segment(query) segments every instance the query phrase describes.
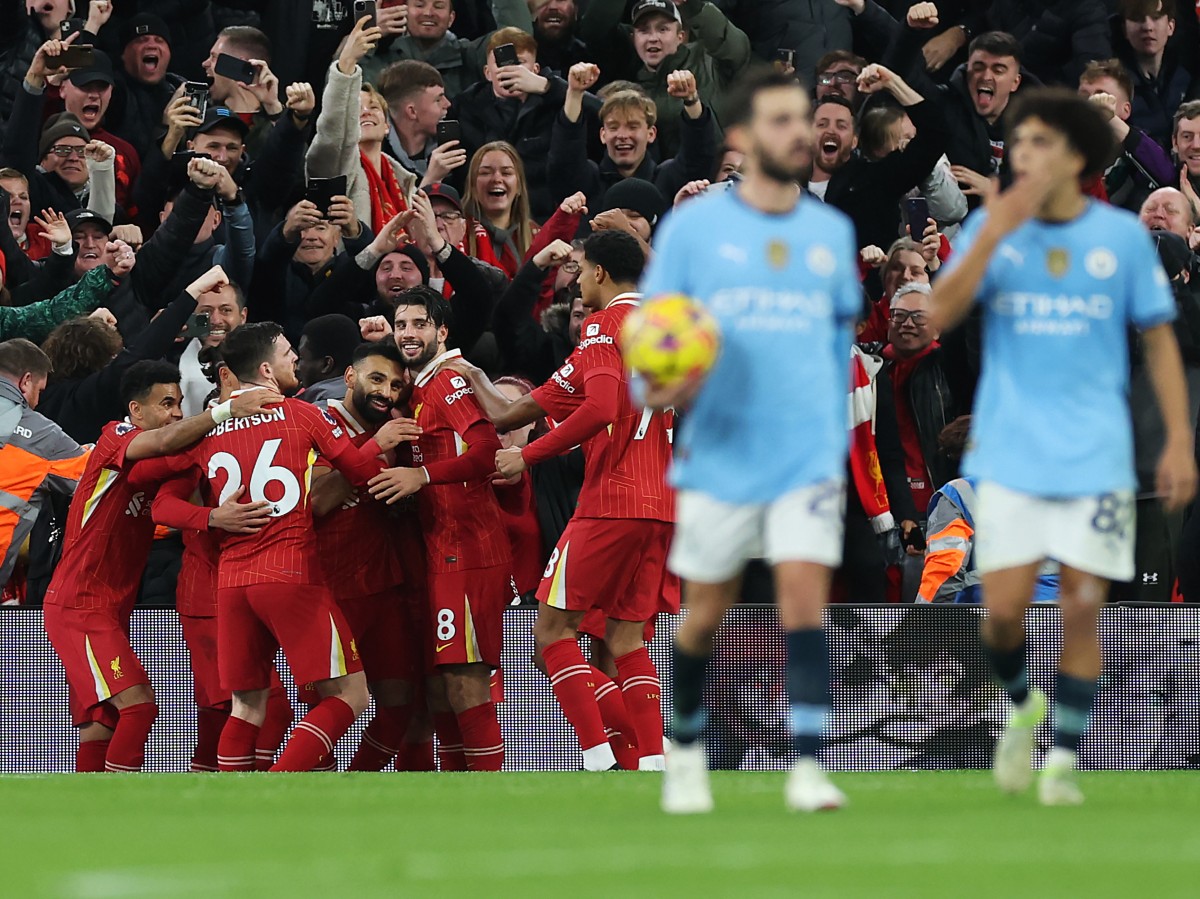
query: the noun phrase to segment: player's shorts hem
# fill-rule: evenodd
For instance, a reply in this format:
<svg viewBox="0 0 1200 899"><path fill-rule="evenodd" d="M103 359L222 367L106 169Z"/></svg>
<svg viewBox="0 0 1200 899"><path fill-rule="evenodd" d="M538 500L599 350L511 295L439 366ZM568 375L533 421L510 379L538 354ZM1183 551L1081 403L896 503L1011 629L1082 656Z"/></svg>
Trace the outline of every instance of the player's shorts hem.
<svg viewBox="0 0 1200 899"><path fill-rule="evenodd" d="M833 568L841 564L845 483L843 479L832 479L796 489L768 503L742 504L727 503L700 491L683 490L678 494L676 528L668 562L669 569L684 579L699 583L717 584L729 581L741 572L750 559L762 558L772 565L784 562L809 562Z"/></svg>

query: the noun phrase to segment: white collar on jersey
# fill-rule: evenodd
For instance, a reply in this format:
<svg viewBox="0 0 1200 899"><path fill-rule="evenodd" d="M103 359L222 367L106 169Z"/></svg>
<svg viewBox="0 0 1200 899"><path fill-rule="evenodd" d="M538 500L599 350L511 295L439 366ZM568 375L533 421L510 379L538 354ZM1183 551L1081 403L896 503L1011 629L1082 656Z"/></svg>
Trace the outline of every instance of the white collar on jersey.
<svg viewBox="0 0 1200 899"><path fill-rule="evenodd" d="M270 389L264 385L252 384L238 389L231 392L230 397L232 398L255 389Z"/></svg>
<svg viewBox="0 0 1200 899"><path fill-rule="evenodd" d="M610 308L616 305L639 305L643 295L635 292L621 293L611 301L606 308Z"/></svg>
<svg viewBox="0 0 1200 899"><path fill-rule="evenodd" d="M365 432L365 428L362 427L352 413L347 409L342 401L332 398L328 400L328 407L335 411L337 415L341 418L348 431L351 436L357 436Z"/></svg>
<svg viewBox="0 0 1200 899"><path fill-rule="evenodd" d="M437 356L419 373L415 379L415 386L420 387L424 387L432 378L437 372L441 365L449 360L462 357L461 350L457 349L449 350Z"/></svg>

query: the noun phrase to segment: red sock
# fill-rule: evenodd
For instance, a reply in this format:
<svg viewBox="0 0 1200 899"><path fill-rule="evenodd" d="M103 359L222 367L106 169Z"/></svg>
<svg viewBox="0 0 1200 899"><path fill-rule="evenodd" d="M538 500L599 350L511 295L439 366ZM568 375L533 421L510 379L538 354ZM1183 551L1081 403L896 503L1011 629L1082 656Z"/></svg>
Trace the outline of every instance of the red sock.
<svg viewBox="0 0 1200 899"><path fill-rule="evenodd" d="M469 771L501 771L504 759L504 743L494 704L490 701L461 712L457 716L460 729L463 736L464 753Z"/></svg>
<svg viewBox="0 0 1200 899"><path fill-rule="evenodd" d="M294 714L290 700L281 684L272 687L269 695L266 716L259 732L255 746L255 770L268 771L274 762L279 749L294 721Z"/></svg>
<svg viewBox="0 0 1200 899"><path fill-rule="evenodd" d="M577 640L572 638L557 641L544 648L542 654L554 694L564 714L576 732L580 747L584 750L607 743L603 720L595 696L595 683L592 674L595 670L585 661Z"/></svg>
<svg viewBox="0 0 1200 899"><path fill-rule="evenodd" d="M93 741L80 741L77 751L75 772L80 773L100 773L105 771L105 758L110 744L110 740L97 740Z"/></svg>
<svg viewBox="0 0 1200 899"><path fill-rule="evenodd" d="M400 750L395 757L394 770L412 772L431 772L437 770L433 740L424 740L417 742L411 742L406 740L401 743Z"/></svg>
<svg viewBox="0 0 1200 899"><path fill-rule="evenodd" d="M120 710L120 716L109 745L105 762L105 771L118 773L140 771L144 763L145 747L158 710L153 701L128 706Z"/></svg>
<svg viewBox="0 0 1200 899"><path fill-rule="evenodd" d="M216 708L197 708L197 739L190 767L191 772L214 772L218 770L217 754L221 733L230 714L227 710Z"/></svg>
<svg viewBox="0 0 1200 899"><path fill-rule="evenodd" d="M363 733L362 739L348 770L355 771L382 771L399 752L412 715L412 705L377 707L374 717Z"/></svg>
<svg viewBox="0 0 1200 899"><path fill-rule="evenodd" d="M255 747L260 731L259 727L249 722L231 715L227 720L221 733L217 751L218 769L223 772L255 771Z"/></svg>
<svg viewBox="0 0 1200 899"><path fill-rule="evenodd" d="M640 755L636 743L634 728L624 704L621 689L601 671L593 666L591 674L596 685L595 694L609 742L622 769L627 770L637 770Z"/></svg>
<svg viewBox="0 0 1200 899"><path fill-rule="evenodd" d="M435 732L437 736L437 751L440 771L464 771L468 769L464 753L463 736L459 728L459 720L453 712L436 712L432 714Z"/></svg>
<svg viewBox="0 0 1200 899"><path fill-rule="evenodd" d="M339 697L331 696L324 699L317 705L297 724L279 759L269 770L286 772L312 771L332 756L334 746L354 722L357 716L353 709Z"/></svg>
<svg viewBox="0 0 1200 899"><path fill-rule="evenodd" d="M662 755L663 751L663 724L661 706L661 688L658 674L646 647L642 647L615 659L617 670L625 705L636 733L636 740L642 757Z"/></svg>

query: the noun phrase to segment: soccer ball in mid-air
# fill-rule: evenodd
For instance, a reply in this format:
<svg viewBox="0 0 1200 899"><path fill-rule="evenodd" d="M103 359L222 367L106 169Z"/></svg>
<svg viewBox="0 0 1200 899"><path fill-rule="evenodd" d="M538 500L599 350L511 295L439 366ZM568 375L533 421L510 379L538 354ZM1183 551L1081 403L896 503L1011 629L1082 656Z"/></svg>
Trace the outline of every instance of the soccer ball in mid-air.
<svg viewBox="0 0 1200 899"><path fill-rule="evenodd" d="M718 324L711 314L693 299L682 294L665 294L647 300L627 317L622 327L621 346L626 365L636 373L659 385L670 386L706 372L713 367L719 353L721 340Z"/></svg>

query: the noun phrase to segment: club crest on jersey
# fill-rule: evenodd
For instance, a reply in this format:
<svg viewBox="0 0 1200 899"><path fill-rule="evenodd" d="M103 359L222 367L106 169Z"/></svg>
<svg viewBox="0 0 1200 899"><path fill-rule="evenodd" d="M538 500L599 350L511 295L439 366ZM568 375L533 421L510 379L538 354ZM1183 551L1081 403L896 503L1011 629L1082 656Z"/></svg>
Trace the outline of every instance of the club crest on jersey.
<svg viewBox="0 0 1200 899"><path fill-rule="evenodd" d="M819 277L830 277L836 269L836 260L832 251L825 245L819 244L810 248L807 255L806 263L811 272Z"/></svg>
<svg viewBox="0 0 1200 899"><path fill-rule="evenodd" d="M788 263L790 253L787 245L784 241L773 239L768 242L766 249L766 256L768 264L772 269L779 270L785 268Z"/></svg>
<svg viewBox="0 0 1200 899"><path fill-rule="evenodd" d="M120 657L118 656L111 660L109 664L114 680L122 679L124 675L121 664Z"/></svg>
<svg viewBox="0 0 1200 899"><path fill-rule="evenodd" d="M323 417L332 428L334 437L342 437L342 429L340 424L334 416L326 409L321 409L320 412Z"/></svg>
<svg viewBox="0 0 1200 899"><path fill-rule="evenodd" d="M116 436L120 437L134 430L137 427L131 423L125 422L117 425L114 432Z"/></svg>
<svg viewBox="0 0 1200 899"><path fill-rule="evenodd" d="M1111 278L1117 271L1118 263L1114 253L1106 248L1096 248L1089 252L1085 258L1084 265L1086 271L1091 277L1101 280Z"/></svg>
<svg viewBox="0 0 1200 899"><path fill-rule="evenodd" d="M592 337L597 336L600 332L600 326L598 323L588 324L586 331L586 337Z"/></svg>
<svg viewBox="0 0 1200 899"><path fill-rule="evenodd" d="M1070 265L1070 258L1069 254L1065 249L1059 248L1052 248L1047 252L1046 259L1046 264L1047 270L1054 278L1061 278L1067 271Z"/></svg>

